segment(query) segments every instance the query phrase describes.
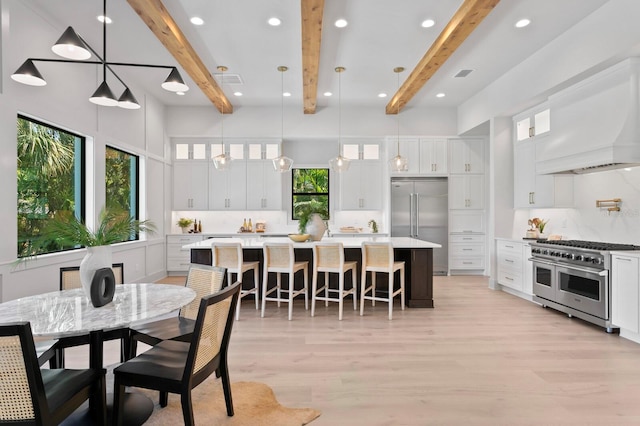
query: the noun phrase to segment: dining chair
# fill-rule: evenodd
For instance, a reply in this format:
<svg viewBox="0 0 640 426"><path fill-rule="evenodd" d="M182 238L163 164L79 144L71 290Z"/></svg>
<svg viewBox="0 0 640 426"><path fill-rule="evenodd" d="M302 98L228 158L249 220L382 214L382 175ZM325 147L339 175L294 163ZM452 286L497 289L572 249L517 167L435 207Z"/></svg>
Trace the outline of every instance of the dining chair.
<svg viewBox="0 0 640 426"><path fill-rule="evenodd" d="M254 277L253 276L254 285L252 288L246 289L241 288L239 299L236 310L236 319L238 321L242 299L247 296L253 294L255 299L255 304L256 310L259 309L259 287L260 283L259 276L259 261L244 261L243 254L242 244L236 242L216 243L211 246L212 254L212 265L227 268L227 282L234 282L231 275L236 274L236 278L242 285L244 272L253 271Z"/></svg>
<svg viewBox="0 0 640 426"><path fill-rule="evenodd" d="M52 368L64 368L65 363L64 356L64 349L89 344L89 335L81 336L65 337L55 340L36 341L36 347L41 365L48 360ZM73 266L60 268L60 290L65 290L81 288L79 266ZM125 360L129 352L128 345L129 332L127 328L123 329L110 330L103 333L103 341L120 339L121 343L121 362ZM124 267L123 263L113 263L112 268L114 275L116 284L122 284L124 280Z"/></svg>
<svg viewBox="0 0 640 426"><path fill-rule="evenodd" d="M343 316L343 304L344 300L348 295L352 295L354 310L357 310L357 298L356 294L357 284L357 261L345 261L344 248L342 243L317 242L312 246L313 258L312 294L311 308L311 317L315 316L316 300L325 301L325 307L330 302L337 302L339 306L338 320L342 320ZM338 274L338 289L330 288L330 274ZM352 288L345 290L345 275L351 271ZM318 277L319 273L324 273L324 279L323 286L318 289Z"/></svg>
<svg viewBox="0 0 640 426"><path fill-rule="evenodd" d="M361 248L362 253L361 280L360 315L364 315L364 304L365 300L371 300L374 307L376 301L388 302L388 317L391 321L393 313L393 300L396 295L400 294L401 304L402 311L405 309L405 272L404 261L395 261L393 247L391 243L379 242L363 242ZM376 283L376 273L384 273L388 274L388 286L387 297L383 297L377 292ZM395 272L399 272L400 278L400 285L398 289L395 289ZM371 272L371 285L366 288L367 278L367 272Z"/></svg>
<svg viewBox="0 0 640 426"><path fill-rule="evenodd" d="M199 299L198 313L190 339L186 342L180 341L165 340L114 369L114 409L113 418L116 425L122 425L122 406L125 387L130 386L160 391L160 407L166 407L168 400L168 393L180 394L184 424L188 426L194 425L194 415L192 406L191 391L214 372L221 378L226 403L227 415L232 417L234 413L228 367L227 352L233 324L233 314L238 301L241 284L237 282L223 290Z"/></svg>
<svg viewBox="0 0 640 426"><path fill-rule="evenodd" d="M196 264L192 264L189 269L186 281L186 286L194 290L196 295L192 302L181 308L177 316L131 326L129 336L130 340L128 345L129 351L128 359L135 357L137 352L137 343L142 342L152 346L166 340L189 341L193 332L201 297L218 292L226 283L226 268Z"/></svg>
<svg viewBox="0 0 640 426"><path fill-rule="evenodd" d="M107 421L106 402L106 382L104 369L84 369L80 370L62 369L41 369L38 362L30 322L0 324L0 424L41 425L58 425L87 400L90 400L93 415L92 424L105 425Z"/></svg>
<svg viewBox="0 0 640 426"><path fill-rule="evenodd" d="M263 270L262 293L262 306L261 317L264 317L266 305L266 301L276 301L279 308L281 303L288 303L288 320L292 320L293 304L294 298L300 294L304 294L305 302L305 309L308 309L308 261L296 261L292 243L263 243L263 255L264 259ZM303 276L303 287L295 291L295 273L302 270ZM276 273L276 286L267 291L269 272ZM287 288L283 288L282 283L282 274L288 274L288 284ZM276 296L268 296L274 292L276 292ZM282 293L286 293L288 297L282 297Z"/></svg>

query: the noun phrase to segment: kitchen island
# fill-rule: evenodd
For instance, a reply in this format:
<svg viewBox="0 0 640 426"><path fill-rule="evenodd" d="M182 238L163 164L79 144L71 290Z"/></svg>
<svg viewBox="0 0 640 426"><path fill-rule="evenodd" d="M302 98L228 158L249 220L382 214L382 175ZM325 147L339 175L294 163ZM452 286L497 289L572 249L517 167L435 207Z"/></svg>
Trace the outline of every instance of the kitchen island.
<svg viewBox="0 0 640 426"><path fill-rule="evenodd" d="M324 237L323 242L341 242L345 249L345 259L358 261L358 274L360 274L361 246L362 242L391 242L396 260L405 261L405 298L407 306L413 308L433 308L433 249L441 248L441 244L405 237ZM190 249L191 255L191 263L211 265L212 261L211 246L216 243L238 242L242 245L245 260L259 260L262 267L262 247L265 242L284 242L293 244L296 255L296 260L306 260L310 262L309 272L311 275L313 262L312 253L313 242L294 243L289 238L273 237L271 238L212 238L183 246L184 249ZM251 277L247 276L245 280L248 284Z"/></svg>

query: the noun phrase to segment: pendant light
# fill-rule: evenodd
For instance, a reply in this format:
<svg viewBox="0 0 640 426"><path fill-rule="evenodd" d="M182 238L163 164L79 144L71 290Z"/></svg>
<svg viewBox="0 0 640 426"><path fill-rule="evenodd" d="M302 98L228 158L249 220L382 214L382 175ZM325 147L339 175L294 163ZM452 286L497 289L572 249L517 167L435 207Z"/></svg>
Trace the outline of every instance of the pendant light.
<svg viewBox="0 0 640 426"><path fill-rule="evenodd" d="M224 137L224 105L222 106L221 129L222 149L222 153L218 155L213 158L213 162L216 169L222 171L228 170L231 165L232 159L230 155L225 152ZM218 66L217 70L221 72L221 82L222 88L224 91L224 73L229 69L225 66Z"/></svg>
<svg viewBox="0 0 640 426"><path fill-rule="evenodd" d="M293 160L281 154L281 155L277 157L272 160L273 164L275 170L282 173L290 171L293 163ZM281 72L281 136L282 134L281 140L284 144L284 127L283 122L284 124L284 73L289 69L285 66L280 66L276 69Z"/></svg>
<svg viewBox="0 0 640 426"><path fill-rule="evenodd" d="M408 160L400 155L400 119L399 115L400 111L400 103L398 100L397 105L397 155L389 160L389 164L392 172L406 172L408 169ZM400 73L404 71L404 67L397 67L392 70L397 74L397 80L398 90L400 87Z"/></svg>
<svg viewBox="0 0 640 426"><path fill-rule="evenodd" d="M338 101L339 105L338 120L338 139L339 149L338 156L330 160L329 164L332 170L339 173L348 170L350 163L350 159L346 158L342 156L341 131L341 73L345 71L345 67L336 67L334 72L338 73Z"/></svg>
<svg viewBox="0 0 640 426"><path fill-rule="evenodd" d="M10 76L14 81L31 86L42 86L46 85L45 79L35 66L34 62L70 63L90 65L102 65L103 80L98 88L89 99L92 103L103 106L116 106L126 109L139 109L141 106L125 82L119 76L113 69L120 66L171 69L170 74L161 86L166 90L174 92L182 92L182 94L189 89L185 84L176 67L172 66L135 63L111 62L107 60L107 19L102 19L102 58L70 25L51 48L54 53L65 59L35 58L29 58ZM114 96L113 92L107 83L107 70L125 87L122 94L118 99ZM103 0L103 16L107 17L107 0Z"/></svg>

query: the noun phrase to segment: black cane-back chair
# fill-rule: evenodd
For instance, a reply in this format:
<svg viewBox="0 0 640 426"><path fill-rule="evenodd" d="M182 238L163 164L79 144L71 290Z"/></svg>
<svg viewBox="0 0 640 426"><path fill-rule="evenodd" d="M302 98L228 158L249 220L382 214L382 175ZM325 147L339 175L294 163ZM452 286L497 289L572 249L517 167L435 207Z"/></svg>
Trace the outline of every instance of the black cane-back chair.
<svg viewBox="0 0 640 426"><path fill-rule="evenodd" d="M105 369L84 369L80 370L60 369L40 369L29 322L22 322L0 325L0 424L27 425L58 425L88 399L90 399L93 414L92 423L102 425L106 424Z"/></svg>
<svg viewBox="0 0 640 426"><path fill-rule="evenodd" d="M183 414L184 424L188 426L195 425L190 391L201 383L214 372L221 378L224 392L228 417L234 415L228 367L227 352L232 328L234 321L233 316L238 300L241 283L237 282L230 287L201 299L193 333L189 342L166 340L159 343L147 351L124 363L114 369L114 418L116 426L122 424L122 405L126 385L160 391L160 407L165 407L168 402L168 393L180 394Z"/></svg>

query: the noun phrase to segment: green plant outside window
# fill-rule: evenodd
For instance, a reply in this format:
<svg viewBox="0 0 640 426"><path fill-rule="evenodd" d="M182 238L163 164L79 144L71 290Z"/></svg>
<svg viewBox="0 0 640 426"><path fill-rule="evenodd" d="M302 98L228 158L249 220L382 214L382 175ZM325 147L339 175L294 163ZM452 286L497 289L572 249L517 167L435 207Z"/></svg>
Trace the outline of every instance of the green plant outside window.
<svg viewBox="0 0 640 426"><path fill-rule="evenodd" d="M328 220L330 211L329 198L329 168L294 168L292 171L292 219L299 220L301 216L310 213L319 213L324 220Z"/></svg>
<svg viewBox="0 0 640 426"><path fill-rule="evenodd" d="M49 220L55 215L62 212L70 213L82 220L84 219L84 150L85 138L23 116L17 116L17 208L18 236L17 257L21 257L64 250L72 248L53 242L39 248L37 253L33 253L32 242L39 237Z"/></svg>
<svg viewBox="0 0 640 426"><path fill-rule="evenodd" d="M106 145L105 154L105 172L106 206L108 210L128 212L129 216L137 220L139 219L138 199L139 189L139 157L112 147ZM135 240L140 237L136 234L132 234L128 240Z"/></svg>

